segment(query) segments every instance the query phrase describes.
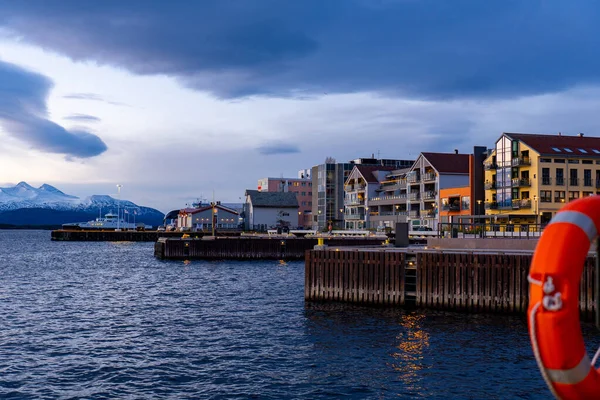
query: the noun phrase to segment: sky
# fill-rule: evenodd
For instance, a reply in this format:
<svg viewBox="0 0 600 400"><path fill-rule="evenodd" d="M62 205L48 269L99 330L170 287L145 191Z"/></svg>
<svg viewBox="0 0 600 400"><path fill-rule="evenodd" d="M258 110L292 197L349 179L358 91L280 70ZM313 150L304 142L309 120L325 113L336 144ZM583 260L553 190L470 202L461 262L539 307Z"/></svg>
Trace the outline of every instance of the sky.
<svg viewBox="0 0 600 400"><path fill-rule="evenodd" d="M502 132L551 133L598 135L600 99L600 4L593 0L570 2L555 0L305 0L301 1L258 0L86 1L0 0L0 188L25 181L33 185L50 184L69 194L83 197L95 194L117 195L117 184L122 185L120 197L167 213L201 198L240 203L246 189L256 189L258 179L266 177L296 177L299 170L313 167L331 156L340 162L373 155L383 158L416 159L420 152L471 152L474 146L492 147Z"/></svg>

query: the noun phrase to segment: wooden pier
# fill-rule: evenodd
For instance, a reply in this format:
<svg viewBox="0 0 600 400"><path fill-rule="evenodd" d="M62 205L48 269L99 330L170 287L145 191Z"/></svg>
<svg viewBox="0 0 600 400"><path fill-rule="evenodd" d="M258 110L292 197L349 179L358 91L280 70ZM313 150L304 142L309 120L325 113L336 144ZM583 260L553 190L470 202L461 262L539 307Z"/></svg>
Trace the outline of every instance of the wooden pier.
<svg viewBox="0 0 600 400"><path fill-rule="evenodd" d="M112 230L56 230L51 232L51 240L56 241L125 241L148 242L156 242L160 237L173 238L180 238L186 234L191 237L200 238L208 234L204 232L187 232L165 231L146 231L124 230L120 231ZM233 232L223 231L219 235L228 236L239 236L241 232Z"/></svg>
<svg viewBox="0 0 600 400"><path fill-rule="evenodd" d="M330 249L307 251L305 267L305 299L309 301L337 301L364 304L401 306L410 305L425 308L456 311L525 314L528 306L528 275L532 252L512 253L508 252L405 249L353 250ZM580 290L580 308L582 320L593 322L596 308L594 292L595 266L595 257L590 255L587 259L582 278Z"/></svg>
<svg viewBox="0 0 600 400"><path fill-rule="evenodd" d="M155 244L154 256L160 259L186 260L201 259L227 259L244 260L267 259L296 260L304 260L307 249L311 251L318 242L319 238L299 238L291 236L273 237L259 236L261 237L244 236L246 237L206 237L199 239L192 238L180 239L160 238ZM376 237L328 237L322 239L325 245L334 246L376 246L381 247L386 238Z"/></svg>

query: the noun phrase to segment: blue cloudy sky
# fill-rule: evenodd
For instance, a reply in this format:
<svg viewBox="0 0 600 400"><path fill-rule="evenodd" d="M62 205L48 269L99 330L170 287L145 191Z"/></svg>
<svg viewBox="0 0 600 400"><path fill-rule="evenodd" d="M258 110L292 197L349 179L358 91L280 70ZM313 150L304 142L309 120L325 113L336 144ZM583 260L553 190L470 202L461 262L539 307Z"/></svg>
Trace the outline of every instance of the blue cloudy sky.
<svg viewBox="0 0 600 400"><path fill-rule="evenodd" d="M328 155L342 161L374 154L386 158L414 158L422 151L470 151L474 145L490 145L504 131L598 135L600 124L597 114L600 106L600 5L592 0L569 2L557 0L296 0L82 1L0 0L0 187L24 180L32 184L50 183L76 196L116 192L115 184L123 184L122 197L166 212L202 196L237 202L247 188L255 188L259 178L270 176L296 176L297 171L322 162Z"/></svg>

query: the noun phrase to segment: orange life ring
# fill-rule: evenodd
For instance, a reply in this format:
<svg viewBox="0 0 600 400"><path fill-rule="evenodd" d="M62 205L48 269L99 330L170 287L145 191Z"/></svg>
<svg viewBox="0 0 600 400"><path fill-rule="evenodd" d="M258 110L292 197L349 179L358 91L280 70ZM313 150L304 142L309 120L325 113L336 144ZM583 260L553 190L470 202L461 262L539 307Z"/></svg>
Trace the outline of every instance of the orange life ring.
<svg viewBox="0 0 600 400"><path fill-rule="evenodd" d="M591 399L600 397L600 373L591 363L586 350L581 330L579 314L579 287L584 264L590 249L590 244L597 236L600 231L600 196L592 196L570 202L558 212L545 229L537 245L532 261L529 276L530 288L528 315L529 332L535 357L543 377L552 393L556 398L571 399Z"/></svg>

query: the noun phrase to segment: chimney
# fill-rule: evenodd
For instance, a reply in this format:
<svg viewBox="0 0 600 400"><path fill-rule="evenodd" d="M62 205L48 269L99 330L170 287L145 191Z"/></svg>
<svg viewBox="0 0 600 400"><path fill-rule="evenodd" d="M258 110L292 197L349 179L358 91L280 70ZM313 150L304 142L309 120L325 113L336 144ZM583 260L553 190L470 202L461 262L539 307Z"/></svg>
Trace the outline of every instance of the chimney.
<svg viewBox="0 0 600 400"><path fill-rule="evenodd" d="M559 133L558 131L558 136L562 136L560 131Z"/></svg>
<svg viewBox="0 0 600 400"><path fill-rule="evenodd" d="M584 133L580 133L579 132L578 137L584 137Z"/></svg>
<svg viewBox="0 0 600 400"><path fill-rule="evenodd" d="M455 154L459 154L458 149L454 149Z"/></svg>

